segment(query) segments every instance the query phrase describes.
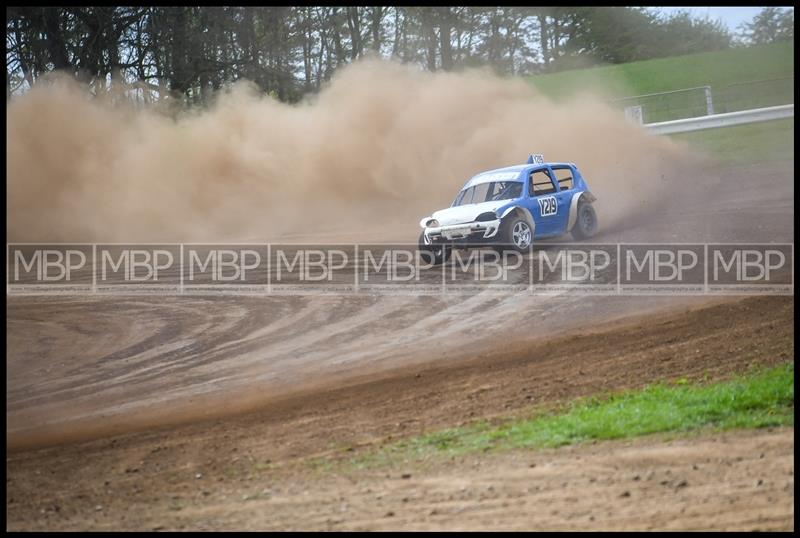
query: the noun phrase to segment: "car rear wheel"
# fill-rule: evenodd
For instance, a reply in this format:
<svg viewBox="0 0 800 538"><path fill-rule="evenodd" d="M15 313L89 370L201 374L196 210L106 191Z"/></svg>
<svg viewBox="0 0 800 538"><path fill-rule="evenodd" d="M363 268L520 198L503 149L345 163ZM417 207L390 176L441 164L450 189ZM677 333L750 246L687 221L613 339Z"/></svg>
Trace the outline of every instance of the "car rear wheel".
<svg viewBox="0 0 800 538"><path fill-rule="evenodd" d="M577 219L572 231L573 237L577 240L587 239L596 235L598 228L598 222L596 213L591 203L585 202L579 202L577 210Z"/></svg>
<svg viewBox="0 0 800 538"><path fill-rule="evenodd" d="M432 244L428 239L423 231L419 237L418 246L424 262L432 263L434 265L439 265L447 262L452 252L452 246L444 244Z"/></svg>

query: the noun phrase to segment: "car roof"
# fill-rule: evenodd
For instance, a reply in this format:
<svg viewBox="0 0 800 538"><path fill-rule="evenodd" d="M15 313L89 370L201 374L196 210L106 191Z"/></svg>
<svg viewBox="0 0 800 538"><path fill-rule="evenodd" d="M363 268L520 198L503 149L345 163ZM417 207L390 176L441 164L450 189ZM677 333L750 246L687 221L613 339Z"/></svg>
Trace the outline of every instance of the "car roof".
<svg viewBox="0 0 800 538"><path fill-rule="evenodd" d="M576 166L572 163L550 162L547 163L515 165L481 172L472 177L462 188L462 190L478 184L500 181L523 181L522 174L546 166Z"/></svg>

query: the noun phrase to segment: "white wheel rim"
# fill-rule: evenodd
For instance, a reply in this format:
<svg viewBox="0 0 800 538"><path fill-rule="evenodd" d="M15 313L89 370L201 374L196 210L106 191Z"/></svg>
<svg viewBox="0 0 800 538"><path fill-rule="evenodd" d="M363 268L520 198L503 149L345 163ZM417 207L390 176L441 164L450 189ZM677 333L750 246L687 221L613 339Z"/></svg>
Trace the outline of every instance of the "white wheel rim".
<svg viewBox="0 0 800 538"><path fill-rule="evenodd" d="M520 248L525 248L530 245L531 238L531 234L530 227L526 223L519 221L514 226L512 232L512 238L516 247Z"/></svg>

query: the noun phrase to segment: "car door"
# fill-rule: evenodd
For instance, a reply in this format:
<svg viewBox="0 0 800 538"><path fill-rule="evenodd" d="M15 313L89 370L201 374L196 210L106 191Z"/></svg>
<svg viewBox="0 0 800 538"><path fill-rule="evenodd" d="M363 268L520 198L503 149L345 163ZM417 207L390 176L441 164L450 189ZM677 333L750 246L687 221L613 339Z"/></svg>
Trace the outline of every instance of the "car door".
<svg viewBox="0 0 800 538"><path fill-rule="evenodd" d="M560 189L556 195L557 201L557 213L556 218L553 222L554 226L554 234L558 234L565 233L568 222L572 198L576 191L574 185L574 170L568 165L551 165L550 169L552 173L552 177Z"/></svg>
<svg viewBox="0 0 800 538"><path fill-rule="evenodd" d="M535 223L535 237L545 237L557 234L559 229L559 203L558 198L559 192L556 184L553 180L551 170L546 166L532 170L528 179L528 208L533 216Z"/></svg>

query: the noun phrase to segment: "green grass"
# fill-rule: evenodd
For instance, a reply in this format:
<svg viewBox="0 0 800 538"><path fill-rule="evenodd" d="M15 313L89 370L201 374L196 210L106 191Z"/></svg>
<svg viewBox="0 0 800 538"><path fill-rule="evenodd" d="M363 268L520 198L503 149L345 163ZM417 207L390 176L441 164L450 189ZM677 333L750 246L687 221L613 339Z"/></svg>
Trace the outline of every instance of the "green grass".
<svg viewBox="0 0 800 538"><path fill-rule="evenodd" d="M465 453L514 448L547 448L598 440L619 439L658 433L683 433L706 429L721 430L794 425L794 363L787 363L777 367L755 371L728 381L705 385L691 385L684 379L669 384L662 383L604 398L579 399L560 412L543 413L497 425L482 422L419 436L355 458L350 462L360 468L438 455L451 456Z"/></svg>
<svg viewBox="0 0 800 538"><path fill-rule="evenodd" d="M713 89L750 81L790 77L794 75L794 56L793 41L779 43L665 58L531 76L529 80L542 92L552 97L564 96L588 88L603 90L611 97L621 97L667 91L707 85L711 85Z"/></svg>
<svg viewBox="0 0 800 538"><path fill-rule="evenodd" d="M670 135L672 139L687 144L691 149L706 154L719 161L730 164L765 163L783 160L794 160L794 123L793 118L718 129L712 129L682 134Z"/></svg>
<svg viewBox="0 0 800 538"><path fill-rule="evenodd" d="M587 90L610 99L614 99L707 86L711 86L714 113L728 112L790 103L794 103L794 56L793 41L779 43L613 65L531 76L527 79L544 94L556 99L562 99ZM707 113L705 93L702 89L688 92L640 98L633 100L618 101L614 104L620 108L633 105L642 105L645 123L703 115Z"/></svg>

